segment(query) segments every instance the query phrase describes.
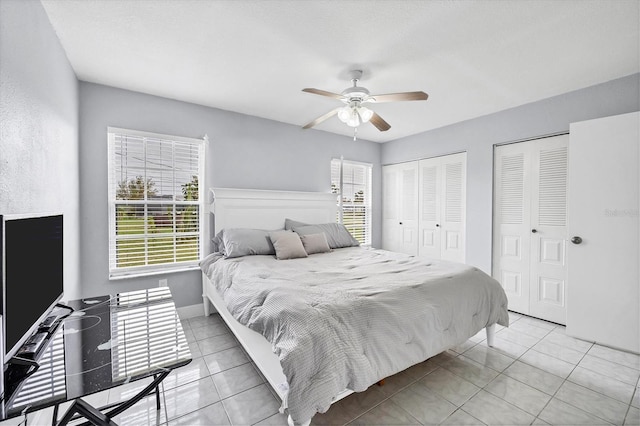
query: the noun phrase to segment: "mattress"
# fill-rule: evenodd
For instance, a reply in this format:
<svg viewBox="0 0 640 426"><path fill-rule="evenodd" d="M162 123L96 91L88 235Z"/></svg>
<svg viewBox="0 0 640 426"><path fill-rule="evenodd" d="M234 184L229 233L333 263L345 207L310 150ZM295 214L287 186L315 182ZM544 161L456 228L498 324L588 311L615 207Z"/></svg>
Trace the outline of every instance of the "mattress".
<svg viewBox="0 0 640 426"><path fill-rule="evenodd" d="M477 268L457 263L425 259L387 251L358 247L349 247L294 260L277 260L272 256L249 256L228 259L216 253L210 255L201 262L202 269L216 288L230 312L237 321L264 336L272 345L273 352L278 356L289 387L284 403L296 424L308 421L315 413L327 411L335 396L345 389L361 392L374 383L465 341L485 327L496 323L508 327L507 297L499 283Z"/></svg>

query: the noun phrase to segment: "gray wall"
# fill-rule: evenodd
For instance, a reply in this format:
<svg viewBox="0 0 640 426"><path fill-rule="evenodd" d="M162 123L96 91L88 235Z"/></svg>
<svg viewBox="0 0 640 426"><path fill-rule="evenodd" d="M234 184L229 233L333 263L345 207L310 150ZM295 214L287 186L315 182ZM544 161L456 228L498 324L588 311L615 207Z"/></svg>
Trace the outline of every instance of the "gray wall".
<svg viewBox="0 0 640 426"><path fill-rule="evenodd" d="M467 249L466 262L476 266L487 272L491 273L493 145L569 131L569 123L636 111L640 110L640 73L626 77L507 110L382 144L381 158L382 164L391 164L463 151L467 151L467 221L466 225Z"/></svg>
<svg viewBox="0 0 640 426"><path fill-rule="evenodd" d="M78 82L40 1L0 0L0 214L21 213L62 212L64 216L64 273L66 298L79 297L79 223L78 128ZM33 283L35 291L45 283Z"/></svg>
<svg viewBox="0 0 640 426"><path fill-rule="evenodd" d="M296 126L231 112L89 83L80 82L80 183L81 213L81 272L83 296L96 295L157 286L159 279L166 276L157 276L108 281L107 137L107 127L111 126L181 136L199 138L208 133L210 143L206 162L207 186L328 192L330 188L330 159L341 157L373 164L373 187L379 189L373 192L373 246L379 246L380 224L380 144L366 141L354 141L350 138L316 130L304 130ZM202 302L200 273L195 271L167 275L177 306L186 306Z"/></svg>

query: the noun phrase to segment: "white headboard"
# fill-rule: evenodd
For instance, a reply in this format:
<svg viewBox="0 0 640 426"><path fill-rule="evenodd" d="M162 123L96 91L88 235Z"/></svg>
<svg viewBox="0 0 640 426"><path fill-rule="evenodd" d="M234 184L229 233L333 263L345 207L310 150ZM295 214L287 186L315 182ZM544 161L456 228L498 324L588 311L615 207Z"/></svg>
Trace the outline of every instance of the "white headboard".
<svg viewBox="0 0 640 426"><path fill-rule="evenodd" d="M283 228L285 218L311 223L324 223L336 221L337 207L337 194L327 193L242 189L220 188L211 188L210 193L210 206L209 210L213 215L211 234L212 236L221 229L230 228L279 229Z"/></svg>

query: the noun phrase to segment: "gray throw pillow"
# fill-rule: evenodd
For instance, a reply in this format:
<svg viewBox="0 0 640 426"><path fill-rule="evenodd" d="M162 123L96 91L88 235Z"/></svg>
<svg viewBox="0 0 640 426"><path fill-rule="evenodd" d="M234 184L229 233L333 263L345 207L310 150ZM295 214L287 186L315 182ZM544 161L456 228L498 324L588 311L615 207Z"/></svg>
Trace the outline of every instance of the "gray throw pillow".
<svg viewBox="0 0 640 426"><path fill-rule="evenodd" d="M299 235L293 232L287 231L280 231L276 232L271 232L269 236L275 249L276 258L280 260L289 259L302 258L307 257L307 253L304 248Z"/></svg>
<svg viewBox="0 0 640 426"><path fill-rule="evenodd" d="M294 227L303 226L309 225L309 224L297 221L287 218L285 220L285 224L284 229L287 230L293 230Z"/></svg>
<svg viewBox="0 0 640 426"><path fill-rule="evenodd" d="M225 253L224 247L224 243L222 238L224 230L223 230L219 232L218 232L214 238L212 238L212 251L214 252L218 252L224 255Z"/></svg>
<svg viewBox="0 0 640 426"><path fill-rule="evenodd" d="M337 223L327 223L325 224L321 224L301 226L294 227L293 230L300 235L316 234L317 233L323 232L331 249L358 246L361 244L351 235L344 225Z"/></svg>
<svg viewBox="0 0 640 426"><path fill-rule="evenodd" d="M234 228L224 229L222 233L222 241L224 249L223 253L227 258L231 258L252 255L272 255L276 253L269 237L269 231L256 229Z"/></svg>
<svg viewBox="0 0 640 426"><path fill-rule="evenodd" d="M322 232L315 234L309 234L300 236L303 245L305 250L308 255L319 253L329 252L331 250L328 244L325 234Z"/></svg>

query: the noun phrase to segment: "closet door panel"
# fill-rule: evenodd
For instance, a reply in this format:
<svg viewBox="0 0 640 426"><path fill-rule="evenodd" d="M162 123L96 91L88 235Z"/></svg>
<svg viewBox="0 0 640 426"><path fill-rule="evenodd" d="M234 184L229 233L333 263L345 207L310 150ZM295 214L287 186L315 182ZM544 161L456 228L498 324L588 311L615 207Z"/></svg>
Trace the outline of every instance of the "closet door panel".
<svg viewBox="0 0 640 426"><path fill-rule="evenodd" d="M530 199L528 191L530 176L526 169L530 158L530 153L523 149L522 144L499 146L495 148L494 223L493 276L502 284L509 301L509 309L521 313L528 314L530 291L529 285L530 232L529 226L530 220Z"/></svg>
<svg viewBox="0 0 640 426"><path fill-rule="evenodd" d="M401 252L409 254L416 255L418 251L418 162L412 162L403 165L401 172L402 185L401 194L401 207L402 215L400 223L402 231L402 247Z"/></svg>
<svg viewBox="0 0 640 426"><path fill-rule="evenodd" d="M532 240L530 304L531 315L562 324L566 324L566 302L565 298L567 278L567 198L568 134L534 141L532 160L532 207L531 216Z"/></svg>
<svg viewBox="0 0 640 426"><path fill-rule="evenodd" d="M440 198L440 192L441 182L440 175L439 158L422 160L419 162L420 172L420 223L419 227L420 231L420 238L419 255L422 256L436 259L440 257L440 246L441 248L439 221L441 205Z"/></svg>
<svg viewBox="0 0 640 426"><path fill-rule="evenodd" d="M464 263L465 259L465 225L466 219L465 215L466 199L466 153L444 156L441 160L441 167L443 180L442 193L443 206L440 223L441 235L441 258L448 260Z"/></svg>
<svg viewBox="0 0 640 426"><path fill-rule="evenodd" d="M401 245L400 237L401 233L400 216L400 197L399 166L383 166L383 225L382 248L386 250L395 251L400 251Z"/></svg>
<svg viewBox="0 0 640 426"><path fill-rule="evenodd" d="M415 255L418 251L418 162L411 162L383 167L383 237L382 247L387 250Z"/></svg>

